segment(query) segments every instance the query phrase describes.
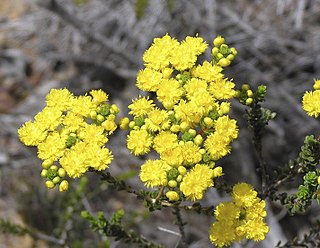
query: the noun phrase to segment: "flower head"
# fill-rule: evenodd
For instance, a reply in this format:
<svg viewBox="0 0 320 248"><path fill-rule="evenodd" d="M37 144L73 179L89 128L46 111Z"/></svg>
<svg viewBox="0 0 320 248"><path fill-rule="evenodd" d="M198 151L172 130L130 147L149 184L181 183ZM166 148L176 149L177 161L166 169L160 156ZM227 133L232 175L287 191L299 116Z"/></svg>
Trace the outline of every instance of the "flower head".
<svg viewBox="0 0 320 248"><path fill-rule="evenodd" d="M145 154L149 152L152 144L153 139L151 135L145 130L132 130L128 136L127 137L127 146L130 151L135 155L140 155Z"/></svg>
<svg viewBox="0 0 320 248"><path fill-rule="evenodd" d="M205 192L210 186L213 186L213 171L207 165L197 164L193 169L184 176L183 180L180 185L180 189L183 193L188 199L193 201L200 200L202 199Z"/></svg>
<svg viewBox="0 0 320 248"><path fill-rule="evenodd" d="M168 183L167 176L167 172L171 167L161 160L147 160L141 167L140 177L141 181L145 183L146 187L149 187L164 186Z"/></svg>
<svg viewBox="0 0 320 248"><path fill-rule="evenodd" d="M153 110L155 105L154 102L147 97L141 97L140 95L140 97L132 101L132 105L131 103L128 107L131 111L128 113L130 114L137 117L146 115L151 111Z"/></svg>

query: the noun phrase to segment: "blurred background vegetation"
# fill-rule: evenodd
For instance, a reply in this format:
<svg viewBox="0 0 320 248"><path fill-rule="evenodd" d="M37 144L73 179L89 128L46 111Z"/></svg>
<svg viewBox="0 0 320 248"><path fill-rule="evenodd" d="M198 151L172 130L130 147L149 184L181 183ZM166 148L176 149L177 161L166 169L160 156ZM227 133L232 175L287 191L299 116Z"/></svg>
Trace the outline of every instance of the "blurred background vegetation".
<svg viewBox="0 0 320 248"><path fill-rule="evenodd" d="M35 149L24 147L19 141L16 133L21 124L30 119L45 106L44 98L51 88L66 87L76 94L82 94L91 89L102 88L108 92L112 101L120 106L122 116L127 113L127 104L140 93L135 86L135 75L143 67L142 56L155 37L160 37L167 33L181 41L185 36L198 34L212 46L212 40L218 35L224 36L227 42L238 50L238 56L225 72L229 78L233 78L238 87L244 83L249 83L253 88L262 83L268 87L265 106L277 113L277 117L269 123L263 142L263 152L270 172L297 157L305 135L312 134L319 135L319 122L309 117L301 110L301 97L305 90L311 90L314 78L320 78L320 0L227 0L223 1L211 0L128 0L1 0L0 7L0 216L13 223L28 227L38 242L26 235L17 236L3 232L0 236L0 247L48 247L130 247L122 242L107 239L91 231L87 222L80 217L80 212L85 209L90 212L104 211L107 218L116 210L123 208L126 213L124 220L128 229L136 230L146 237L167 247L175 247L179 240L178 229L172 222L172 214L167 209L150 213L145 209L141 201L123 192L117 192L107 184L97 180L97 175L89 175L85 178L74 182L67 194L46 189L40 175L41 167ZM220 162L230 183L241 181L251 183L259 190L260 180L256 172L257 159L254 155L250 133L246 126L243 107L234 102L232 116L238 120L240 128L240 138L234 142L232 154ZM268 203L268 222L271 229L265 241L259 244L251 243L236 244L232 247L274 247L279 240L285 241L301 235L319 218L319 207L315 203L305 215L291 217L276 203ZM131 156L125 146L125 134L118 132L110 140L109 148L115 153L115 159L110 168L111 173L137 188L143 187L136 176L143 160ZM214 218L183 212L183 217L188 224L186 230L189 247L206 247L210 245L208 230ZM215 205L226 198L213 190L208 191L203 202L205 206ZM286 192L294 192L299 180L282 187ZM210 49L205 58L210 59Z"/></svg>

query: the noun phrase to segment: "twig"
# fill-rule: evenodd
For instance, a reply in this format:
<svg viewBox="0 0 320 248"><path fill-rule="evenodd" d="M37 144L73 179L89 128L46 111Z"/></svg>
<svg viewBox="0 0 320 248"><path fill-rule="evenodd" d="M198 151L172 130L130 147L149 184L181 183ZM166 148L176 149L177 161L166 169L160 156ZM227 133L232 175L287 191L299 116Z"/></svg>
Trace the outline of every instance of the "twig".
<svg viewBox="0 0 320 248"><path fill-rule="evenodd" d="M184 229L184 225L187 223L183 222L180 210L178 207L174 207L173 210L173 214L174 214L176 218L176 222L175 222L177 225L179 229L180 235L181 233L182 247L187 247L187 242Z"/></svg>

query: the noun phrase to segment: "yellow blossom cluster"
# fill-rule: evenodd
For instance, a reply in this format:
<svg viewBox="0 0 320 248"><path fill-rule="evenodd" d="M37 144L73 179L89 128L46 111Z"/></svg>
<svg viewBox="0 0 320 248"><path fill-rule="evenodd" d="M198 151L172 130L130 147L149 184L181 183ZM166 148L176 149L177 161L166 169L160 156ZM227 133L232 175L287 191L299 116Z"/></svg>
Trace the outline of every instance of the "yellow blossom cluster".
<svg viewBox="0 0 320 248"><path fill-rule="evenodd" d="M244 183L241 183L234 185L232 193L232 201L221 203L217 206L214 213L216 221L212 226L209 232L211 242L215 244L218 247L222 247L230 245L233 241L240 241L244 239L251 239L255 241L259 241L264 240L269 228L264 220L267 214L265 209L266 205L265 201L257 197L257 193L250 184Z"/></svg>
<svg viewBox="0 0 320 248"><path fill-rule="evenodd" d="M320 112L320 80L318 79L316 80L315 78L314 83L314 87L313 85L314 90L312 91L308 91L303 95L302 102L302 106L303 108L309 116L313 116L317 118L319 116Z"/></svg>
<svg viewBox="0 0 320 248"><path fill-rule="evenodd" d="M42 161L43 170L40 174L47 179L46 184L48 188L53 188L56 184L60 184L60 190L64 191L67 187L66 181L60 181L66 174L73 179L81 176L90 168L100 171L106 169L112 160L113 156L110 150L104 146L108 141L107 135L112 134L117 127L115 121L116 115L119 111L118 106L108 104L108 95L101 90L93 90L88 94L76 97L70 91L66 89L52 89L46 96L46 107L34 117L34 121L27 121L18 131L20 139L25 145L38 147L38 156Z"/></svg>
<svg viewBox="0 0 320 248"><path fill-rule="evenodd" d="M235 98L234 83L224 76L221 61L214 59L198 63L198 57L206 51L208 44L200 37L187 37L181 43L167 34L163 37L154 39L153 44L145 52L143 58L145 66L137 75L137 87L141 90L154 94L155 99L148 96L140 96L132 101L128 107L133 119L125 118L120 121L120 128L131 130L127 138L127 146L132 153L137 156L146 154L154 150L159 154L159 158L145 162L141 167L140 178L147 187L165 187L164 191L169 201L175 201L187 199L193 201L201 200L206 190L215 184L213 180L223 174L221 166L215 166L216 161L231 152L230 144L238 135L238 128L235 120L229 117L230 105L229 99ZM220 41L213 43L223 48L221 37L216 37Z"/></svg>

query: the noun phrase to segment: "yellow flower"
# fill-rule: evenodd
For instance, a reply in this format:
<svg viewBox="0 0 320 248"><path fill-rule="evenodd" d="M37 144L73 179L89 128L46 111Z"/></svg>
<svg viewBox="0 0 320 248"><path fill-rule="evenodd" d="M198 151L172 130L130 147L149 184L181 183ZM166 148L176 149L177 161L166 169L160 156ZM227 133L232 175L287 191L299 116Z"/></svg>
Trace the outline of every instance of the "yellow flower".
<svg viewBox="0 0 320 248"><path fill-rule="evenodd" d="M158 131L167 129L170 127L170 123L168 118L168 114L165 110L161 110L157 108L158 109L151 110L148 114L148 118L145 119L145 122L147 129L154 132L154 131Z"/></svg>
<svg viewBox="0 0 320 248"><path fill-rule="evenodd" d="M259 218L266 217L267 213L265 209L266 207L266 202L263 200L259 200L261 199L257 197L253 202L251 206L247 207L246 221L247 220Z"/></svg>
<svg viewBox="0 0 320 248"><path fill-rule="evenodd" d="M214 223L213 223L211 227L209 232L210 236L210 241L216 245L218 247L222 247L230 245L236 238L237 237L236 235L234 225L233 227L232 223L225 221L218 221Z"/></svg>
<svg viewBox="0 0 320 248"><path fill-rule="evenodd" d="M196 36L198 37L193 37L187 36L185 40L185 41L182 42L182 44L186 44L193 53L198 56L199 55L200 55L206 50L208 46L206 42L203 39L203 38Z"/></svg>
<svg viewBox="0 0 320 248"><path fill-rule="evenodd" d="M170 109L174 106L173 105L177 103L181 97L183 93L183 91L178 81L174 79L170 78L172 79L163 79L159 85L159 87L156 93L157 93L157 98L163 105L166 109Z"/></svg>
<svg viewBox="0 0 320 248"><path fill-rule="evenodd" d="M167 172L171 167L163 161L161 160L147 160L141 167L141 171L139 175L142 182L144 182L145 186L149 188L152 187L163 186L167 185L168 180L167 179Z"/></svg>
<svg viewBox="0 0 320 248"><path fill-rule="evenodd" d="M185 91L186 89L186 94L189 100L197 93L207 92L207 88L208 86L206 81L199 79L195 78L191 78L191 80L187 81L187 82L184 86Z"/></svg>
<svg viewBox="0 0 320 248"><path fill-rule="evenodd" d="M232 119L228 119L230 118L227 116L224 116L220 117L214 122L215 132L221 136L221 138L225 140L225 142L229 143L230 142L238 137L238 128L236 124L236 120Z"/></svg>
<svg viewBox="0 0 320 248"><path fill-rule="evenodd" d="M248 207L252 206L255 202L257 195L257 193L250 184L244 183L239 183L235 185L234 184L232 194L233 200L237 206L243 206Z"/></svg>
<svg viewBox="0 0 320 248"><path fill-rule="evenodd" d="M189 101L181 100L178 105L176 105L174 106L175 116L176 116L183 121L187 123L190 127L194 127L195 125L199 123L204 113L204 108L199 108L195 101Z"/></svg>
<svg viewBox="0 0 320 248"><path fill-rule="evenodd" d="M57 108L53 107L45 107L42 111L38 113L35 117L36 122L37 122L42 125L45 129L52 131L56 129L61 123L63 119L62 112L62 111Z"/></svg>
<svg viewBox="0 0 320 248"><path fill-rule="evenodd" d="M145 91L149 92L153 92L157 90L162 79L162 73L154 70L150 68L146 68L144 69L139 71L138 75L137 76L137 80L136 84L139 89Z"/></svg>
<svg viewBox="0 0 320 248"><path fill-rule="evenodd" d="M194 168L183 177L183 180L180 185L180 189L182 192L187 198L188 199L192 201L200 200L202 199L205 192L210 186L213 186L213 170L208 167L207 165L197 164Z"/></svg>
<svg viewBox="0 0 320 248"><path fill-rule="evenodd" d="M236 205L232 202L227 202L223 203L220 203L216 208L214 212L214 214L216 218L217 221L226 221L232 223L237 219L240 217L240 213L241 211L240 207Z"/></svg>
<svg viewBox="0 0 320 248"><path fill-rule="evenodd" d="M37 122L33 122L29 121L25 123L18 129L18 134L20 139L25 145L30 146L36 146L41 142L45 140L47 136L47 132L46 128Z"/></svg>
<svg viewBox="0 0 320 248"><path fill-rule="evenodd" d="M76 131L80 128L85 126L86 124L82 116L78 115L75 114L69 111L64 118L62 122L62 123L65 127L63 128L66 129L71 132L75 132Z"/></svg>
<svg viewBox="0 0 320 248"><path fill-rule="evenodd" d="M59 160L60 163L67 173L69 177L73 178L77 178L81 176L88 170L89 166L87 162L88 161L87 144L83 142L78 142L69 150L65 152L64 156Z"/></svg>
<svg viewBox="0 0 320 248"><path fill-rule="evenodd" d="M192 68L197 60L197 56L196 55L193 51L189 49L188 45L186 43L182 43L181 45L176 48L170 60L170 62L174 67L176 70L183 71Z"/></svg>
<svg viewBox="0 0 320 248"><path fill-rule="evenodd" d="M111 152L108 148L102 147L98 145L93 143L94 144L88 144L87 148L87 152L88 156L86 160L86 163L91 167L98 171L105 170L112 161L113 160L113 156Z"/></svg>
<svg viewBox="0 0 320 248"><path fill-rule="evenodd" d="M203 115L208 113L211 109L214 103L214 101L210 94L209 93L205 91L206 92L199 92L193 95L190 100L191 103L189 104L192 106L194 106L194 105L191 105L193 103L195 104L195 110L192 112L196 112L197 113L196 116L200 117L195 119L197 123L198 123L203 116Z"/></svg>
<svg viewBox="0 0 320 248"><path fill-rule="evenodd" d="M246 238L248 239L252 239L255 241L259 241L264 240L266 235L269 231L269 228L262 218L257 218L259 219L255 219L247 221L246 221L244 226L245 228L246 234Z"/></svg>
<svg viewBox="0 0 320 248"><path fill-rule="evenodd" d="M46 105L49 107L53 107L59 110L63 111L68 110L72 102L73 96L73 95L68 89L64 88L65 89L51 89L49 93L46 96Z"/></svg>
<svg viewBox="0 0 320 248"><path fill-rule="evenodd" d="M155 38L152 45L149 49L147 49L143 56L143 59L145 63L145 66L148 67L152 68L156 70L160 70L166 68L169 64L169 60L171 56L173 51L179 46L179 42L176 40L172 38L167 34L166 35L160 38Z"/></svg>
<svg viewBox="0 0 320 248"><path fill-rule="evenodd" d="M103 146L106 142L107 144L108 139L104 133L104 129L102 126L98 126L93 124L86 124L85 126L80 129L79 130L79 136L83 142L90 144L96 144L100 146Z"/></svg>
<svg viewBox="0 0 320 248"><path fill-rule="evenodd" d="M182 145L181 146L180 144L183 155L183 165L191 166L201 161L202 157L199 146L195 145L194 143L190 141L191 142L187 142Z"/></svg>
<svg viewBox="0 0 320 248"><path fill-rule="evenodd" d="M152 137L146 130L132 130L127 137L127 146L130 151L135 155L142 155L148 153L150 150L150 146L151 148L153 138Z"/></svg>
<svg viewBox="0 0 320 248"><path fill-rule="evenodd" d="M183 155L183 151L181 146L176 146L175 148L163 150L160 154L160 158L168 164L173 167L177 168L182 164L184 160Z"/></svg>
<svg viewBox="0 0 320 248"><path fill-rule="evenodd" d="M154 103L152 100L149 100L149 97L144 97L138 96L140 97L132 101L132 105L131 103L128 107L131 111L128 113L130 114L137 117L146 115L147 114L154 109L155 104Z"/></svg>
<svg viewBox="0 0 320 248"><path fill-rule="evenodd" d="M96 110L96 104L92 102L92 97L90 96L79 96L72 101L71 111L76 114L85 117L89 117L91 111Z"/></svg>
<svg viewBox="0 0 320 248"><path fill-rule="evenodd" d="M195 67L192 71L192 76L195 77L205 80L208 82L210 82L220 80L223 78L222 69L222 67L216 65L212 65L210 62L206 61L201 65L199 65Z"/></svg>
<svg viewBox="0 0 320 248"><path fill-rule="evenodd" d="M207 46L207 45L203 40L201 37L193 37L187 36L184 42L183 40L180 45L175 49L172 56L170 60L170 63L174 66L176 70L183 71L189 69L193 67L197 59L197 56L201 54L206 50Z"/></svg>
<svg viewBox="0 0 320 248"><path fill-rule="evenodd" d="M211 156L213 160L217 160L223 157L229 153L230 153L231 149L228 142L224 139L224 136L218 133L211 133L207 138L204 144L205 148L207 149Z"/></svg>
<svg viewBox="0 0 320 248"><path fill-rule="evenodd" d="M97 107L100 104L105 102L108 101L108 94L103 91L100 89L98 90L92 90L89 92L92 97L92 101Z"/></svg>
<svg viewBox="0 0 320 248"><path fill-rule="evenodd" d="M320 90L320 80L318 79L314 79L314 83L313 88L316 90Z"/></svg>
<svg viewBox="0 0 320 248"><path fill-rule="evenodd" d="M234 97L236 92L234 89L235 85L233 82L225 78L218 78L218 79L214 81L209 84L209 91L213 96L214 98L219 99L230 99Z"/></svg>
<svg viewBox="0 0 320 248"><path fill-rule="evenodd" d="M153 143L153 148L160 154L164 151L168 149L172 149L178 146L178 139L176 134L166 131L162 131L153 139L154 145Z"/></svg>
<svg viewBox="0 0 320 248"><path fill-rule="evenodd" d="M50 159L54 161L61 157L64 154L66 146L66 142L67 138L66 136L62 136L57 132L53 132L48 135L48 136L45 141L39 144L38 147L38 157L43 160Z"/></svg>
<svg viewBox="0 0 320 248"><path fill-rule="evenodd" d="M307 92L303 95L302 102L302 106L309 116L313 116L317 118L319 116L320 110L320 90L314 90L316 91Z"/></svg>

